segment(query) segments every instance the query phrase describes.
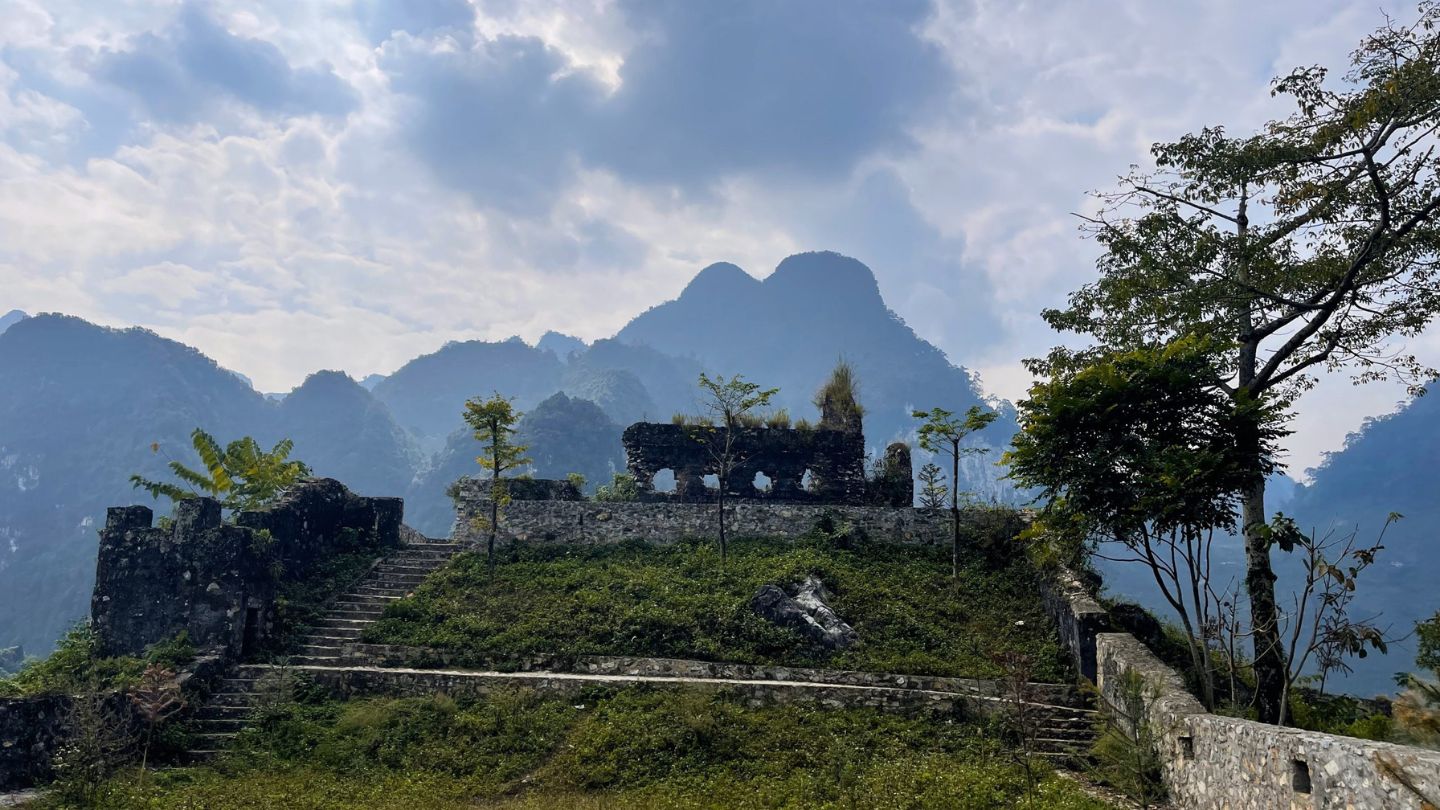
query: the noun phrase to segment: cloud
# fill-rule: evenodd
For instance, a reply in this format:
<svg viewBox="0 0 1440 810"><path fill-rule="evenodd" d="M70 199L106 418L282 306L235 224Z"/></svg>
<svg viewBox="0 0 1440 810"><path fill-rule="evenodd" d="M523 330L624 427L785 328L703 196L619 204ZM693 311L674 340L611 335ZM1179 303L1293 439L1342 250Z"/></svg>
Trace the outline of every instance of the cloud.
<svg viewBox="0 0 1440 810"><path fill-rule="evenodd" d="M467 0L361 0L356 3L355 12L362 29L372 43L380 44L397 32L420 34L445 29L466 30L474 26L475 10Z"/></svg>
<svg viewBox="0 0 1440 810"><path fill-rule="evenodd" d="M920 36L931 5L913 0L880 4L803 2L653 3L636 0L618 6L635 37L618 72L619 86L613 91L598 72L575 64L564 51L535 36L474 36L450 28L433 37L393 36L381 61L394 89L412 99L403 128L415 152L443 182L464 190L484 205L530 213L541 211L572 181L579 164L611 171L630 181L701 192L729 177L763 174L805 181L844 179L859 161L877 151L914 148L909 129L953 78L938 46Z"/></svg>
<svg viewBox="0 0 1440 810"><path fill-rule="evenodd" d="M392 89L410 98L402 113L404 139L440 181L465 192L490 207L533 214L544 213L574 177L574 147L605 90L589 73L565 73L568 64L563 55L537 38L508 36L491 39L466 37L423 40L404 36L391 40L380 63L390 76Z"/></svg>
<svg viewBox="0 0 1440 810"><path fill-rule="evenodd" d="M94 66L95 77L131 92L150 116L165 122L188 123L203 119L221 99L237 102L261 112L298 115L344 116L357 104L356 92L326 64L297 67L291 65L275 45L264 40L233 35L200 4L185 3L174 23L163 31L138 33L130 38L123 49L101 51Z"/></svg>
<svg viewBox="0 0 1440 810"><path fill-rule="evenodd" d="M721 3L671 3L660 0L625 0L619 7L640 37L620 68L621 86L604 107L599 137L586 154L629 177L662 184L691 185L738 173L777 172L783 176L843 178L858 160L877 150L911 147L908 128L949 84L951 76L939 48L919 35L932 7L927 1L901 0L886 3L746 0Z"/></svg>

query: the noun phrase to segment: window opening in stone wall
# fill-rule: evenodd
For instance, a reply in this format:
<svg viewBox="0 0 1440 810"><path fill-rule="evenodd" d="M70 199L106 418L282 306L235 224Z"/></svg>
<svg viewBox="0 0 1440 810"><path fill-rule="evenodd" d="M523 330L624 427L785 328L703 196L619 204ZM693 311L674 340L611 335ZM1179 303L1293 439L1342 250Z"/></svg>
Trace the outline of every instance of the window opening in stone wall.
<svg viewBox="0 0 1440 810"><path fill-rule="evenodd" d="M756 491L763 494L771 492L773 488L773 483L771 478L765 475L764 471L757 471L752 481L752 485Z"/></svg>
<svg viewBox="0 0 1440 810"><path fill-rule="evenodd" d="M1181 736L1179 739L1182 755L1185 760L1192 760L1194 757L1194 741L1192 736Z"/></svg>
<svg viewBox="0 0 1440 810"><path fill-rule="evenodd" d="M658 471L652 478L652 488L655 492L668 493L674 493L677 486L675 472L670 468L665 468Z"/></svg>
<svg viewBox="0 0 1440 810"><path fill-rule="evenodd" d="M1312 792L1312 787L1311 776L1308 764L1305 760L1295 758L1292 762L1292 787L1296 793L1309 794Z"/></svg>
<svg viewBox="0 0 1440 810"><path fill-rule="evenodd" d="M719 480L717 474L708 474L703 477L703 483L707 489L718 490L719 488Z"/></svg>
<svg viewBox="0 0 1440 810"><path fill-rule="evenodd" d="M817 486L817 482L816 477L811 470L806 469L801 479L800 486L803 491L813 493Z"/></svg>

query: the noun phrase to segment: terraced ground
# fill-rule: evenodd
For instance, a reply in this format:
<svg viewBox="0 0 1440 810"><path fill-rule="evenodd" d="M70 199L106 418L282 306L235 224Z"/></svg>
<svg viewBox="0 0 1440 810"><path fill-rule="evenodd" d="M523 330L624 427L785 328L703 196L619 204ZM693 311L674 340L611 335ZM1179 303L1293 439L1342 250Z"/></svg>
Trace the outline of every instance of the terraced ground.
<svg viewBox="0 0 1440 810"><path fill-rule="evenodd" d="M189 766L153 773L144 784L125 774L104 785L100 806L122 808L589 807L997 807L1096 808L1110 806L1052 769L1082 760L1093 734L1094 714L1073 700L1033 699L1026 707L1028 757L1017 755L1014 724L973 711L976 702L997 699L943 679L897 679L898 686L726 676L724 666L701 678L565 671L502 672L480 667L415 670L361 665L346 657L347 646L372 638L436 646L490 660L499 652L521 654L552 645L556 652L685 652L823 666L885 660L924 674L993 675L1005 655L1024 655L1038 673L1068 676L1020 565L974 557L958 590L947 579L948 557L942 550L750 541L737 544L724 571L706 545L525 550L490 572L483 559L448 542L415 543L380 561L303 634L300 653L287 661L241 665L193 717ZM819 573L834 590L837 610L853 621L865 642L839 655L808 649L792 632L754 623L741 608L759 581L782 581L802 573ZM378 679L404 683L408 697L332 695ZM892 709L845 705L854 696L879 697ZM791 695L780 701L754 699L780 690Z"/></svg>

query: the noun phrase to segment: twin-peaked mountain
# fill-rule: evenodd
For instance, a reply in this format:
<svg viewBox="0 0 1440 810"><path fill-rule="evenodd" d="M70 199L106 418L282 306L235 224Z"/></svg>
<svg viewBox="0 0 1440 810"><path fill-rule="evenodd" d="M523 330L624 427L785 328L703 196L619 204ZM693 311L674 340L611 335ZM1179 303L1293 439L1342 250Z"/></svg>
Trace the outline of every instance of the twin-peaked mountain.
<svg viewBox="0 0 1440 810"><path fill-rule="evenodd" d="M553 331L532 347L521 341L451 343L383 377L367 377L362 384L339 372L318 372L284 397L263 397L243 378L191 348L142 329L113 330L61 315L6 315L0 324L0 649L21 642L32 652L44 652L70 623L84 615L93 574L96 530L107 506L147 500L127 483L131 473L164 478L169 458L193 463L188 434L199 426L224 441L250 434L266 446L287 436L317 474L340 478L361 494L406 496L408 522L431 535L447 533L452 511L444 490L457 476L476 473L477 448L460 418L464 400L500 391L527 414L521 427L538 475L559 477L578 471L596 485L624 466L619 437L624 426L639 420L668 421L673 413L698 411L698 373L736 374L781 390L779 401L796 418L817 416L809 400L839 358L858 370L868 443L874 450L912 430L911 409L941 405L958 411L982 400L970 375L916 335L886 307L868 267L833 253L791 256L762 282L725 263L704 269L678 298L643 313L614 338L589 344ZM992 461L973 461L971 488L998 493ZM1009 431L997 424L988 443L1002 446Z"/></svg>

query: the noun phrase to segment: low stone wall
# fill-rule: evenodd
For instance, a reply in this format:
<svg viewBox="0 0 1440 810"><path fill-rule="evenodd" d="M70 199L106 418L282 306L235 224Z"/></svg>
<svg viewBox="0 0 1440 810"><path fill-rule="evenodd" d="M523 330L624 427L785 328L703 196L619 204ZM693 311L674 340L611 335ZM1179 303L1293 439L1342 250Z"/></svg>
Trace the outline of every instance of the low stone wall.
<svg viewBox="0 0 1440 810"><path fill-rule="evenodd" d="M1054 576L1040 594L1047 613L1056 622L1062 645L1071 653L1081 677L1093 683L1097 681L1097 665L1095 655L1095 639L1097 634L1111 630L1110 620L1105 610L1084 587L1078 576L1069 571L1062 570Z"/></svg>
<svg viewBox="0 0 1440 810"><path fill-rule="evenodd" d="M734 695L752 706L802 704L817 704L828 708L865 707L887 711L935 713L987 717L1006 711L1010 704L999 698L971 694L896 687L830 684L799 681L685 678L677 676L657 676L638 681L618 674L495 672L366 667L295 666L291 670L343 699L368 695L421 696L444 694L459 698L483 697L499 690L530 689L573 696L595 688L623 688L641 685L658 688L681 687ZM1041 707L1061 717L1073 712L1069 707Z"/></svg>
<svg viewBox="0 0 1440 810"><path fill-rule="evenodd" d="M607 544L633 540L662 544L687 538L714 537L718 528L714 504L690 503L559 501L513 501L505 507L499 535L502 541L550 545L573 544ZM811 531L823 518L848 522L867 535L893 542L949 544L951 535L950 514L944 509L796 504L734 503L726 506L726 529L734 537L795 537ZM455 488L457 516L451 538L458 542L483 543L487 532L475 519L488 514L488 489L482 482L466 479ZM968 530L972 519L962 513L962 533Z"/></svg>
<svg viewBox="0 0 1440 810"><path fill-rule="evenodd" d="M1263 724L1209 713L1186 688L1180 675L1157 658L1145 645L1128 633L1107 632L1103 611L1075 576L1062 574L1044 597L1061 631L1061 639L1085 672L1088 665L1104 702L1113 707L1125 707L1138 698L1138 715L1154 734L1172 804L1187 810L1269 810L1273 808L1400 808L1404 810L1433 810L1440 805L1440 752ZM1127 681L1140 687L1138 697L1128 690ZM1127 711L1116 712L1123 721Z"/></svg>
<svg viewBox="0 0 1440 810"><path fill-rule="evenodd" d="M49 782L55 777L54 758L69 736L75 698L68 695L41 695L35 697L0 699L0 791L18 790ZM187 702L194 703L209 692L223 675L226 662L218 655L206 654L198 657L177 675L177 681ZM101 710L105 716L122 726L128 726L132 737L138 736L142 723L131 701L124 693L110 692L102 697Z"/></svg>
<svg viewBox="0 0 1440 810"><path fill-rule="evenodd" d="M1173 800L1179 807L1241 810L1283 807L1432 809L1440 804L1440 752L1276 726L1208 713L1185 689L1178 675L1129 634L1101 633L1096 640L1100 693L1112 704L1123 701L1123 683L1128 673L1139 677L1146 721L1155 735Z"/></svg>
<svg viewBox="0 0 1440 810"><path fill-rule="evenodd" d="M641 677L679 677L693 679L763 680L819 683L840 685L889 687L1001 697L1002 685L991 680L790 667L774 665L750 665L681 659L621 656L573 656L534 655L521 657L505 657L483 662L465 661L467 665L485 667L503 672L560 672ZM456 666L459 660L443 651L408 646L349 643L341 646L341 657L346 663L360 666L429 668ZM1085 702L1075 687L1065 684L1031 684L1030 698L1048 704L1084 708Z"/></svg>

